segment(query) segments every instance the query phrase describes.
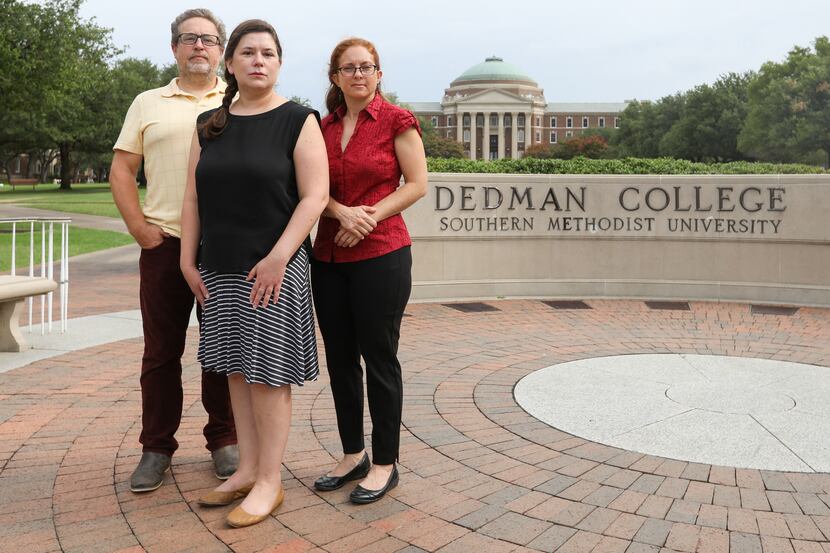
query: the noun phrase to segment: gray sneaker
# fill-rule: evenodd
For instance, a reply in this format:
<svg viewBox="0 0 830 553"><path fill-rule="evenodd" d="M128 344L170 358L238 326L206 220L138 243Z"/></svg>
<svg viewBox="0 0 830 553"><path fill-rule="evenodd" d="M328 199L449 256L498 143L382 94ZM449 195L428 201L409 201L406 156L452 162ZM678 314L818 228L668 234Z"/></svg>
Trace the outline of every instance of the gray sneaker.
<svg viewBox="0 0 830 553"><path fill-rule="evenodd" d="M131 476L130 483L130 491L138 493L152 491L158 489L162 484L164 480L164 474L170 467L171 461L171 457L160 453L150 452L144 452L136 468Z"/></svg>
<svg viewBox="0 0 830 553"><path fill-rule="evenodd" d="M239 452L237 444L232 444L210 452L214 463L216 477L221 480L225 480L231 476L237 469L239 462Z"/></svg>

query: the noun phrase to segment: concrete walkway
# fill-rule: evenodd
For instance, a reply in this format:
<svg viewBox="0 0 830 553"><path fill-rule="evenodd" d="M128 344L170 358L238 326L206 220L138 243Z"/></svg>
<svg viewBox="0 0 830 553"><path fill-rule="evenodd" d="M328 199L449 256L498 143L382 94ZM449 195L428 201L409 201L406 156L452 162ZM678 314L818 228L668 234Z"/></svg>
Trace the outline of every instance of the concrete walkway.
<svg viewBox="0 0 830 553"><path fill-rule="evenodd" d="M109 217L45 210L8 204L0 203L0 218L9 217L67 217L72 219L73 226L126 233L127 229L122 219Z"/></svg>
<svg viewBox="0 0 830 553"><path fill-rule="evenodd" d="M92 318L72 319L59 356L29 362L0 375L0 551L153 551L475 552L643 552L830 553L830 474L762 470L673 459L604 444L559 430L526 413L512 395L518 381L540 369L585 359L635 354L720 355L738 361L755 358L830 367L830 310L802 308L790 316L755 313L748 305L692 302L688 311L652 310L640 301L585 300L590 309L554 309L539 300L486 301L494 311L464 312L445 304L411 304L404 319L401 346L405 390L400 485L379 503L358 508L346 500L351 486L324 495L313 491L312 480L330 468L341 451L327 377L294 389L292 429L283 472L287 500L275 515L256 527L234 530L223 523L229 508L204 509L194 500L216 484L201 433L206 418L199 400L200 371L194 359L198 334L191 328L184 360L185 409L172 470L161 489L146 495L131 494L126 483L139 455L140 403L138 380L142 339L103 332L137 324L136 249L124 248L119 255L97 254L74 260L70 315ZM549 389L549 403L569 401L566 390Z"/></svg>

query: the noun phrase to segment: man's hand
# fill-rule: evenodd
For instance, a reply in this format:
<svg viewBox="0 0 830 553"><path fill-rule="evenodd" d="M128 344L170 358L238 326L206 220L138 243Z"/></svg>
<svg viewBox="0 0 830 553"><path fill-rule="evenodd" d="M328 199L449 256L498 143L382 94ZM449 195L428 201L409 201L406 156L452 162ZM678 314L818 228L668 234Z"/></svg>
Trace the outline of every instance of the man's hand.
<svg viewBox="0 0 830 553"><path fill-rule="evenodd" d="M143 222L132 229L130 229L130 232L138 244L143 249L152 249L159 246L163 242L164 238L170 236L156 225L147 222Z"/></svg>

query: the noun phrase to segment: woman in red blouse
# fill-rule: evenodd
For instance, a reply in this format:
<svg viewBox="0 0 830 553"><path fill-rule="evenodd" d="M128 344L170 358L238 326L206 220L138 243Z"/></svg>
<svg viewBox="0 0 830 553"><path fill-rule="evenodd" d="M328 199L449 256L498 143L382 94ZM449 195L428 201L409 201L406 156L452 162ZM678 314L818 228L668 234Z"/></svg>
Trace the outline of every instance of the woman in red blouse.
<svg viewBox="0 0 830 553"><path fill-rule="evenodd" d="M321 122L328 155L330 176L330 200L320 221L313 251L312 277L314 301L323 338L344 456L333 470L314 482L319 491L337 490L350 480L363 479L349 496L354 503L370 503L380 498L398 483L397 467L402 403L402 376L397 354L400 325L411 287L411 240L400 213L425 195L427 182L426 161L418 123L412 113L386 101L380 91L381 70L377 51L372 43L355 37L340 42L332 52L329 69L330 86L326 100L329 115ZM365 453L363 425L363 381L360 357L365 361L368 403L373 426L372 437L373 464Z"/></svg>

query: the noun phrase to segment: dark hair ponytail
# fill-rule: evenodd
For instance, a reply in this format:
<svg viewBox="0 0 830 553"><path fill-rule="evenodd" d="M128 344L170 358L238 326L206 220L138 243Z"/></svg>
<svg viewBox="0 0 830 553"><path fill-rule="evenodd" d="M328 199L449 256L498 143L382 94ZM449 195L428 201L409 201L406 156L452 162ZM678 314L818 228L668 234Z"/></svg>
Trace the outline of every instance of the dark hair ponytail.
<svg viewBox="0 0 830 553"><path fill-rule="evenodd" d="M256 19L241 22L231 33L224 55L225 66L224 73L224 79L227 85L221 106L203 123L198 128L198 134L207 139L214 139L219 137L227 126L230 106L239 89L238 83L235 76L228 71L227 63L232 57L242 37L249 33L264 32L270 34L275 41L278 57L282 61L282 48L277 34L273 27L265 21Z"/></svg>
<svg viewBox="0 0 830 553"><path fill-rule="evenodd" d="M203 123L199 127L198 131L201 136L208 139L214 139L221 135L227 125L229 110L231 104L238 91L238 84L234 76L228 73L227 68L224 75L227 85L221 106Z"/></svg>

